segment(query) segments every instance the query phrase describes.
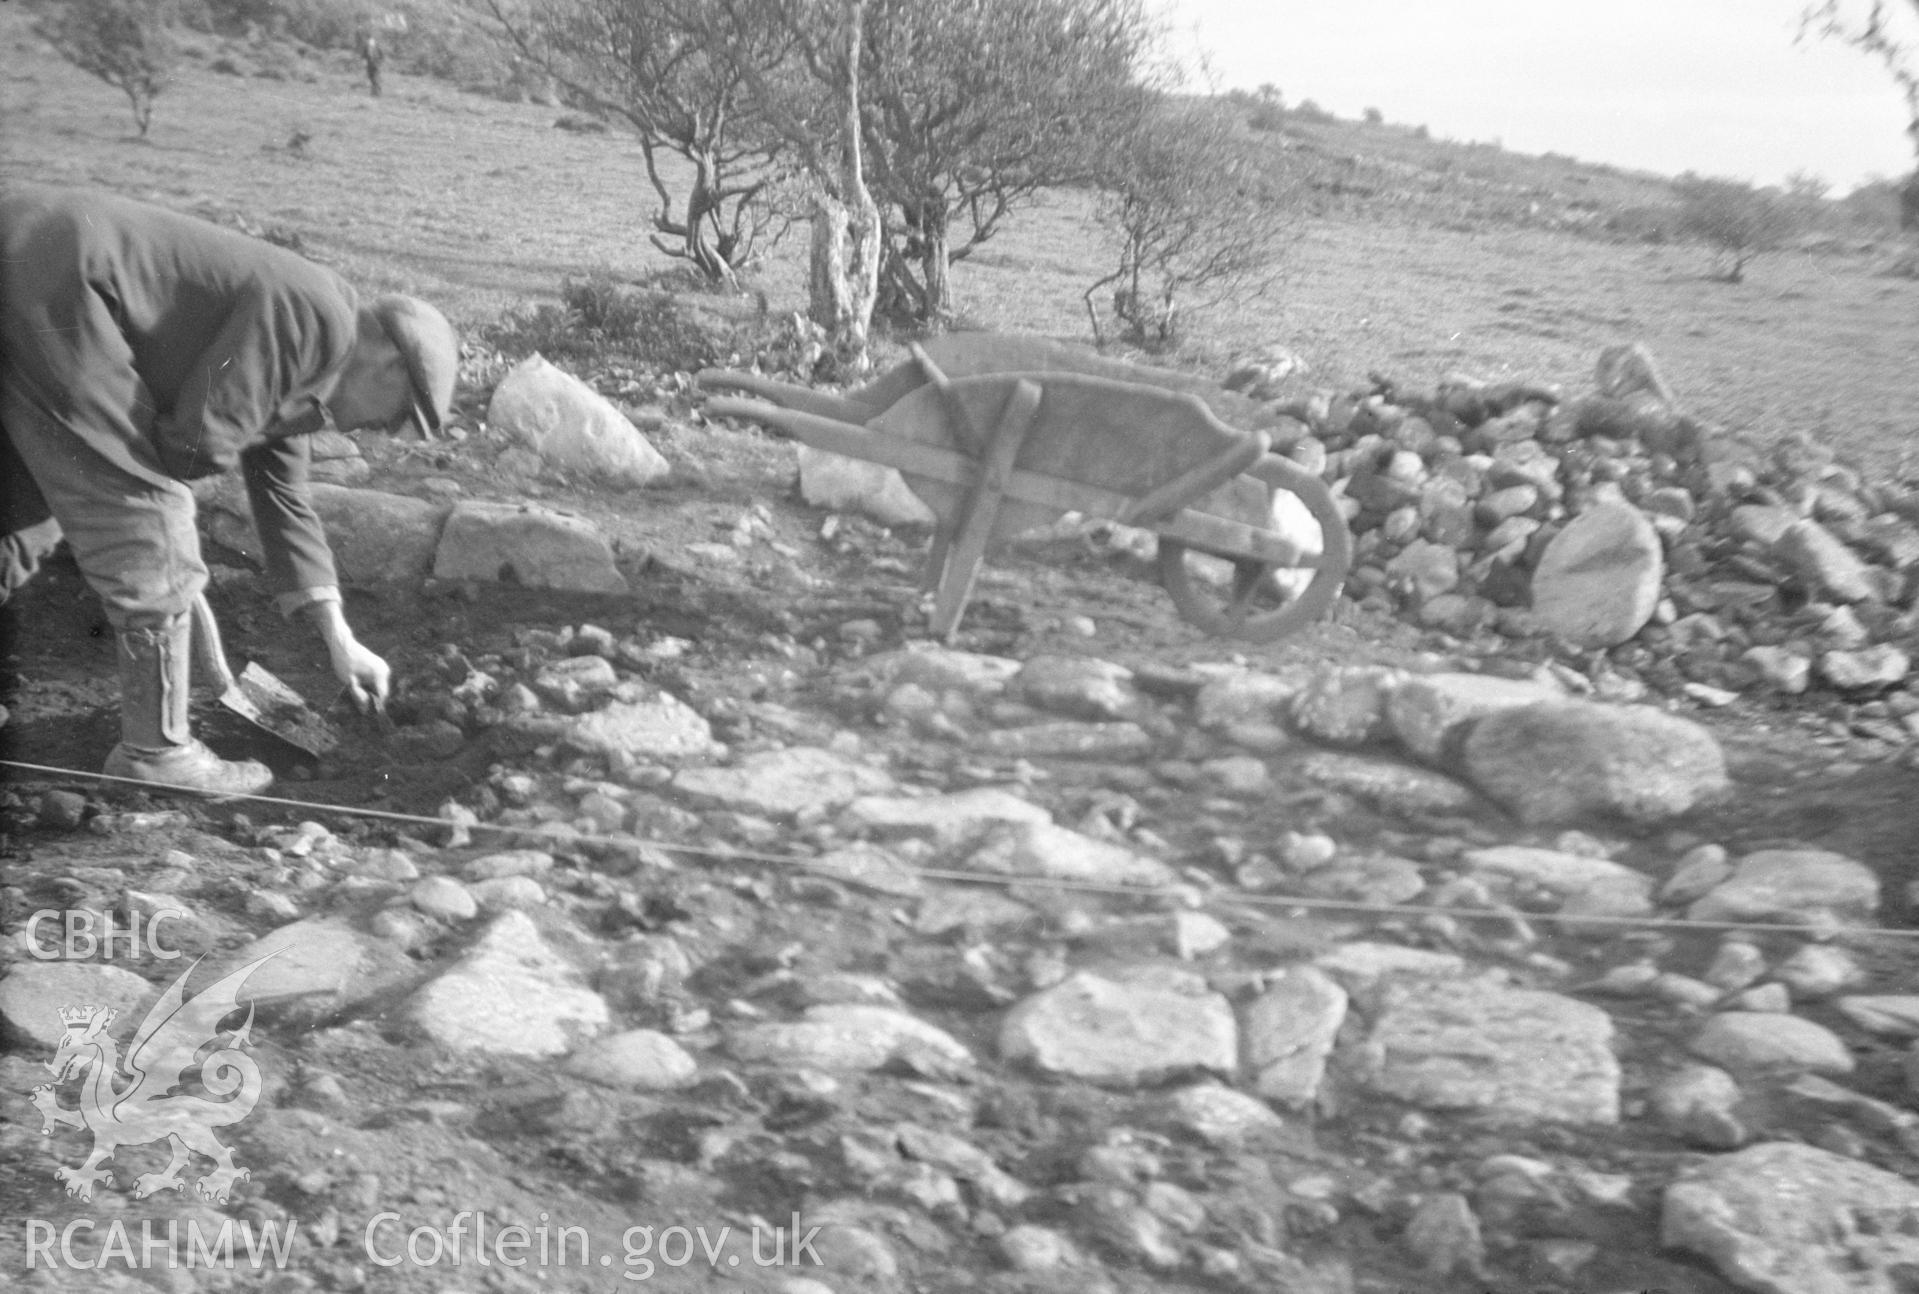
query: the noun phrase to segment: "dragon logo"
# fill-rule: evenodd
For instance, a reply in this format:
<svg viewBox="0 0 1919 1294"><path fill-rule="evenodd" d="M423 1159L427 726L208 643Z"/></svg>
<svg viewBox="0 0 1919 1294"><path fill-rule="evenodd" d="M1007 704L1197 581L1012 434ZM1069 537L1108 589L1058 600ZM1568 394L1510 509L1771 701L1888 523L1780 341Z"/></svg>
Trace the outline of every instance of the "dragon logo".
<svg viewBox="0 0 1919 1294"><path fill-rule="evenodd" d="M232 1151L212 1134L214 1129L239 1123L252 1111L261 1093L262 1074L250 1054L253 1007L249 998L245 1020L238 1029L221 1029L222 1022L240 1008L239 989L265 957L245 964L186 1001L185 984L199 960L173 981L137 1027L122 1065L117 1044L107 1031L119 1012L103 1006L64 1007L59 1013L67 1031L48 1066L56 1081L34 1087L30 1097L44 1118L46 1136L62 1125L92 1132L94 1149L80 1167L55 1169L69 1196L90 1202L95 1183L113 1183L112 1171L101 1166L120 1147L168 1141L172 1157L162 1172L140 1174L134 1184L134 1198L185 1188L181 1174L196 1153L215 1162L215 1169L196 1181L197 1194L208 1201L224 1203L234 1182L251 1174L234 1163ZM59 1087L79 1082L78 1108L61 1106ZM205 1093L181 1089L194 1079Z"/></svg>

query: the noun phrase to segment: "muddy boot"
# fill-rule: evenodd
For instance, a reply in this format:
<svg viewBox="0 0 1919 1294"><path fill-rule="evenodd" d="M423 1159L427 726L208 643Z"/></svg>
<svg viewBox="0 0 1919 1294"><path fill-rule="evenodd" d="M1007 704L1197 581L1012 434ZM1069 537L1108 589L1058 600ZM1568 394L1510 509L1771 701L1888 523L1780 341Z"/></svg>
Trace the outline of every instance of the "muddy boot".
<svg viewBox="0 0 1919 1294"><path fill-rule="evenodd" d="M253 794L264 790L273 780L272 771L257 761L225 761L191 736L188 721L191 662L191 617L182 614L155 628L123 630L117 635L122 697L122 740L109 755L103 770L107 775L192 789L215 795Z"/></svg>

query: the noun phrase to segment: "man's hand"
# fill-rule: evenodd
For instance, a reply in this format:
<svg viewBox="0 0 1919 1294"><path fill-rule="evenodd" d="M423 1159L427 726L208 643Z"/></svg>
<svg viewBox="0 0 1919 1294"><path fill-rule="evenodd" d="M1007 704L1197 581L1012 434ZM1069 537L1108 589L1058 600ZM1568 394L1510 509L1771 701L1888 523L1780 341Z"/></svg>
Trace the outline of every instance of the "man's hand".
<svg viewBox="0 0 1919 1294"><path fill-rule="evenodd" d="M351 695L357 708L364 712L371 706L382 711L390 691L391 671L385 660L357 641L337 600L312 603L308 612L326 645L333 671Z"/></svg>
<svg viewBox="0 0 1919 1294"><path fill-rule="evenodd" d="M365 713L369 705L382 712L389 692L391 672L385 660L349 636L344 643L327 642L334 673L346 687L358 709Z"/></svg>

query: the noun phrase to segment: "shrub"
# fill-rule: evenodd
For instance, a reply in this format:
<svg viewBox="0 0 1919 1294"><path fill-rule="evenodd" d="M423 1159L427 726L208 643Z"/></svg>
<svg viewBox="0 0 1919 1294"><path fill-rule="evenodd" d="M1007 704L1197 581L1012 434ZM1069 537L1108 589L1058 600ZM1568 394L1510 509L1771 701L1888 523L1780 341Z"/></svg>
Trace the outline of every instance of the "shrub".
<svg viewBox="0 0 1919 1294"><path fill-rule="evenodd" d="M561 304L543 303L533 309L514 312L485 330L486 340L509 357L520 358L537 351L548 357L590 362L614 357L635 361L661 371L692 371L715 364L729 351L731 336L719 336L689 316L676 297L664 291L635 291L600 273L580 278L569 276L561 282Z"/></svg>
<svg viewBox="0 0 1919 1294"><path fill-rule="evenodd" d="M44 13L35 28L66 60L126 94L140 138L148 135L155 99L168 85L179 60L179 50L169 25L175 15L167 0L71 0Z"/></svg>
<svg viewBox="0 0 1919 1294"><path fill-rule="evenodd" d="M1369 125L1381 125L1384 121L1383 113L1378 107L1368 107L1363 110L1363 121Z"/></svg>
<svg viewBox="0 0 1919 1294"><path fill-rule="evenodd" d="M1283 109L1277 105L1267 104L1257 104L1250 111L1247 118L1247 123L1250 129L1261 132L1274 132L1283 129L1285 117Z"/></svg>
<svg viewBox="0 0 1919 1294"><path fill-rule="evenodd" d="M1306 99L1301 101L1293 111L1295 116L1303 121L1326 123L1337 120L1335 114L1319 105L1313 99Z"/></svg>
<svg viewBox="0 0 1919 1294"><path fill-rule="evenodd" d="M1687 175L1674 182L1680 201L1678 218L1681 232L1712 247L1722 276L1728 282L1740 282L1746 265L1754 258L1774 250L1800 229L1801 217L1795 205L1775 194L1758 190L1748 183Z"/></svg>
<svg viewBox="0 0 1919 1294"><path fill-rule="evenodd" d="M1223 115L1203 106L1186 108L1164 100L1158 111L1142 120L1125 146L1107 161L1096 219L1112 241L1116 266L1091 284L1083 295L1096 342L1105 342L1104 320L1110 311L1124 340L1158 352L1179 342L1186 317L1230 299L1244 302L1262 294L1276 282L1279 261L1297 233L1299 180L1250 150Z"/></svg>

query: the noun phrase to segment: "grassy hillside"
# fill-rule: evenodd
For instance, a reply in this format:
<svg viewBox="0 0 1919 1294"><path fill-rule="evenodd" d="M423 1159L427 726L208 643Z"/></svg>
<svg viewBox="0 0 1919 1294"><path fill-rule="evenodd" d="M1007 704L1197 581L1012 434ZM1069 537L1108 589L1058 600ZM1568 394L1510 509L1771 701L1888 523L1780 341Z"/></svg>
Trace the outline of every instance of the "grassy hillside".
<svg viewBox="0 0 1919 1294"><path fill-rule="evenodd" d="M1648 343L1683 399L1705 418L1764 437L1807 428L1886 469L1896 468L1919 423L1919 282L1882 274L1893 247L1858 237L1761 261L1738 286L1710 280L1703 249L1608 235L1607 222L1670 200L1661 178L1420 138L1404 128L1288 118L1282 130L1255 132L1276 154L1305 164L1306 194L1283 288L1196 319L1183 361L1218 372L1237 354L1284 343L1313 365L1307 384L1345 387L1378 370L1417 385L1451 371L1584 385L1599 348L1624 339ZM16 5L0 16L0 110L8 121L0 177L100 186L240 223L298 245L372 289L410 289L439 301L468 329L555 294L562 275L600 269L631 278L671 264L647 242L650 194L631 140L555 129L561 110L466 93L445 82L389 71L387 97L370 100L351 55L310 51L278 55L273 78L216 72L224 46L208 38L159 105L150 141L137 142L119 94L64 64L33 37ZM960 309L977 324L1089 339L1081 295L1107 263L1084 196L1061 192L1010 222L1005 234L955 270ZM776 311L799 307L802 245L797 237L775 251L754 283Z"/></svg>

